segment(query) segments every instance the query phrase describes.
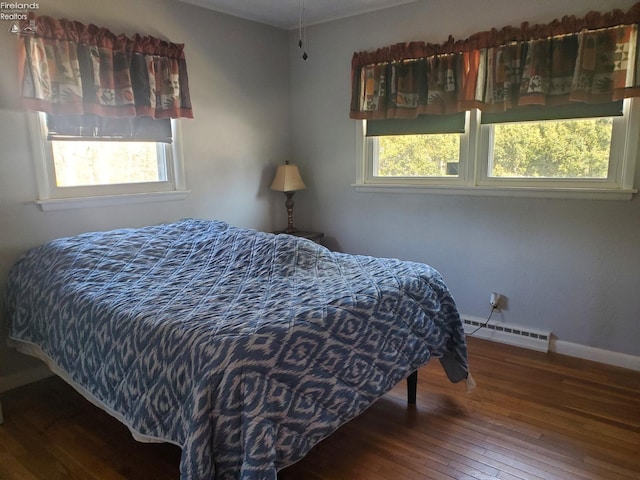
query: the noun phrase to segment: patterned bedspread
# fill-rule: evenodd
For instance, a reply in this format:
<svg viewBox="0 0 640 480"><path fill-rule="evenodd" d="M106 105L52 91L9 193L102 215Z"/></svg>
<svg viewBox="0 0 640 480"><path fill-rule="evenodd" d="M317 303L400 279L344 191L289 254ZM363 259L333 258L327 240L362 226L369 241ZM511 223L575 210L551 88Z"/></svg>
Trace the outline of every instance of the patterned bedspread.
<svg viewBox="0 0 640 480"><path fill-rule="evenodd" d="M175 443L182 448L181 479L276 479L276 471L302 458L313 446L355 416L432 357L438 357L452 382L467 378L466 344L455 304L438 272L425 264L336 253L306 239L239 229L223 222L186 219L173 224L86 234L57 240L25 253L10 272L7 289L11 339L37 348L61 373L112 411L138 436Z"/></svg>

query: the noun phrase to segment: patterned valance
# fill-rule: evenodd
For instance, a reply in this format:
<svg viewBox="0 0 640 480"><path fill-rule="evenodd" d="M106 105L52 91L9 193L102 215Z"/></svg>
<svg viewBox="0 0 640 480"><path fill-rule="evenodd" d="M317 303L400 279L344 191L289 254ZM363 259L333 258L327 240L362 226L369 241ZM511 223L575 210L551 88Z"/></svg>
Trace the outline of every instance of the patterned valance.
<svg viewBox="0 0 640 480"><path fill-rule="evenodd" d="M638 51L638 24L640 20L640 2L626 12L617 10L604 14L593 12L580 19L568 16L545 25L522 24L520 28L509 27L478 33L465 40L456 41L450 36L448 41L439 45L420 42L393 45L370 52L355 53L352 60L352 93L350 117L356 119L411 118L427 114L449 114L477 108L484 112L498 113L530 106L553 106L580 103L605 103L640 95L640 67Z"/></svg>
<svg viewBox="0 0 640 480"><path fill-rule="evenodd" d="M64 19L60 20L31 14L27 21L36 29L34 34L20 36L20 66L22 103L25 108L55 114L74 115L91 114L103 117L131 117L148 116L154 118L193 118L184 51L184 45L172 43L149 36L135 35L131 37L114 34L107 29Z"/></svg>

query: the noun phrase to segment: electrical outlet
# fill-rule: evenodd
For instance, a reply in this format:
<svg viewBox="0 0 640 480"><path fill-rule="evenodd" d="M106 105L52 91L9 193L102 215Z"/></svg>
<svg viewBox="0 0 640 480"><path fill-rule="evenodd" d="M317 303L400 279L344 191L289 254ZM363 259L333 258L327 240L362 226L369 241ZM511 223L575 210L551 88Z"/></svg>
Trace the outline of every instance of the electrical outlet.
<svg viewBox="0 0 640 480"><path fill-rule="evenodd" d="M493 292L492 292L490 296L490 305L494 308L498 308L500 302L501 296L499 293Z"/></svg>

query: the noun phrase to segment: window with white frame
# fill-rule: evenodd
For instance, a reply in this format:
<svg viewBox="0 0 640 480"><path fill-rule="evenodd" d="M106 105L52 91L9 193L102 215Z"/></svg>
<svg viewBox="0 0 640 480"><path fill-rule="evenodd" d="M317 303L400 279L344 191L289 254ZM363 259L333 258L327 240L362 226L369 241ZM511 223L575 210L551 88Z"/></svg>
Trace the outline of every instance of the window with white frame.
<svg viewBox="0 0 640 480"><path fill-rule="evenodd" d="M352 56L350 118L358 121L360 157L356 185L363 189L429 189L433 191L481 194L590 197L595 198L630 198L635 191L634 186L640 130L640 42L640 11L631 9L627 12L591 12L585 17L566 16L546 24L521 23L521 28L509 26L478 32L466 39L449 38L440 44L422 41L402 42L373 50L357 52ZM440 129L441 118L465 113L464 129L457 126Z"/></svg>
<svg viewBox="0 0 640 480"><path fill-rule="evenodd" d="M110 120L108 129L81 128L74 124L70 131L58 123L52 122L53 117L43 113L29 114L39 197L36 202L44 210L175 199L184 199L187 194L181 150L181 134L179 121L166 119L159 130L154 126L150 130L146 124L133 126L134 133L125 134L114 132L112 127L123 122Z"/></svg>
<svg viewBox="0 0 640 480"><path fill-rule="evenodd" d="M144 34L117 34L106 28L70 20L30 14L30 30L18 36L20 101L28 116L38 191L36 202L43 210L177 199L187 196L181 152L180 118L193 118L184 45ZM50 35L53 30L60 35Z"/></svg>
<svg viewBox="0 0 640 480"><path fill-rule="evenodd" d="M635 192L633 184L640 128L640 108L637 100L629 99L593 109L590 105L580 111L561 109L545 109L543 118L529 116L484 115L475 109L461 116L430 116L409 120L388 119L359 122L363 147L359 159L357 186L366 189L410 189L425 188L431 191L485 194L544 196L574 196L604 198L629 198Z"/></svg>

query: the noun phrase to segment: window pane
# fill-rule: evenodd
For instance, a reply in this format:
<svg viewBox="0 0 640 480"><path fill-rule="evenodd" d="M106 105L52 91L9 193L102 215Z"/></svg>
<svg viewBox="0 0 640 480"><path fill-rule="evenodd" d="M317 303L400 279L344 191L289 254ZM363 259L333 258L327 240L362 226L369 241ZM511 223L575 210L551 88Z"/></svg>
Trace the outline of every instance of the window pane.
<svg viewBox="0 0 640 480"><path fill-rule="evenodd" d="M94 141L51 141L52 146L57 187L66 187L104 185L166 181L166 169L159 163L156 142L116 142Z"/></svg>
<svg viewBox="0 0 640 480"><path fill-rule="evenodd" d="M613 122L611 117L592 119L496 124L493 131L493 150L488 175L494 177L529 178L563 178L606 179L608 174L609 156Z"/></svg>
<svg viewBox="0 0 640 480"><path fill-rule="evenodd" d="M461 134L424 134L422 135L403 135L378 137L378 149L377 168L374 168L374 175L385 177L457 177Z"/></svg>

